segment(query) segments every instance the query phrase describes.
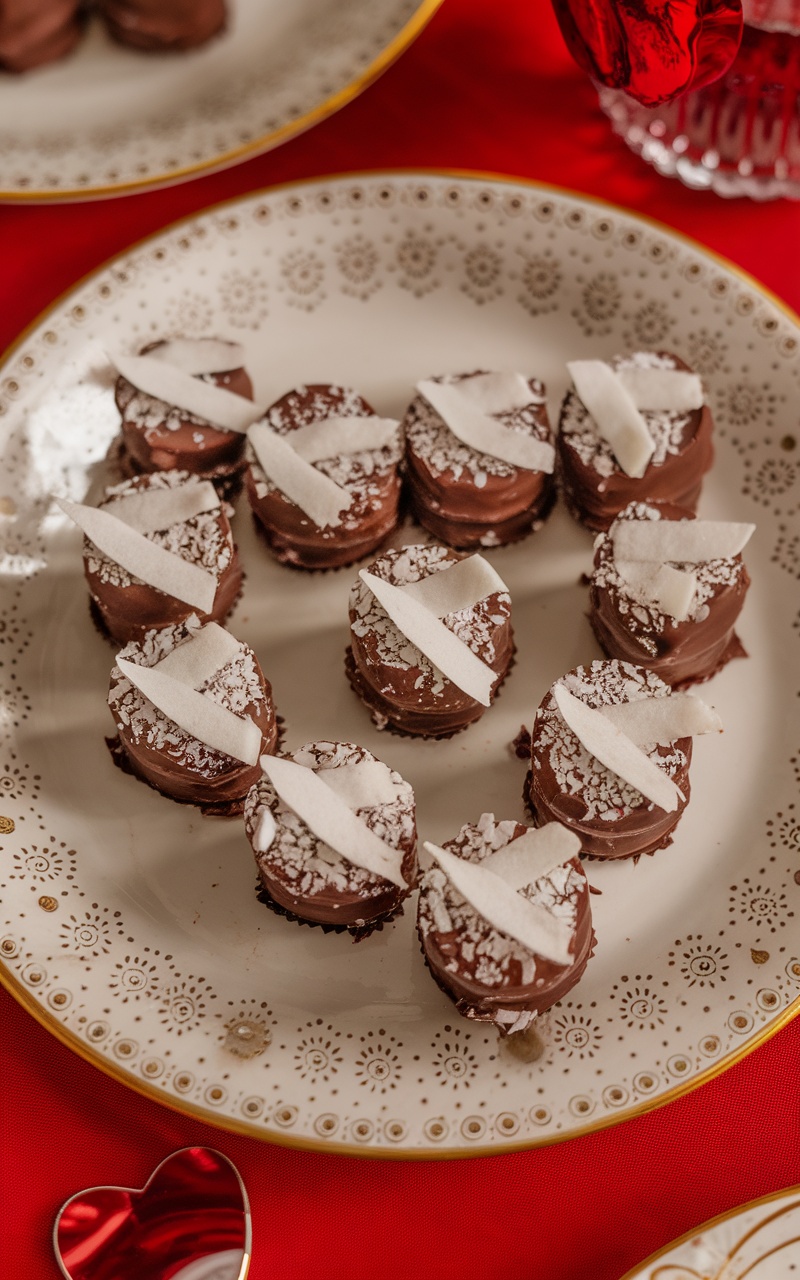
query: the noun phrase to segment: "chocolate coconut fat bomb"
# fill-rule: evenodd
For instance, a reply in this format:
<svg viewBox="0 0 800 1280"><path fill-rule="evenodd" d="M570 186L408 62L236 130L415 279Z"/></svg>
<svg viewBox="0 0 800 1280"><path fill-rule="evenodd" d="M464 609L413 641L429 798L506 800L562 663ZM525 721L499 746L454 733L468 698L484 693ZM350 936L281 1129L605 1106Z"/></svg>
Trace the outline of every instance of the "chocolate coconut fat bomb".
<svg viewBox="0 0 800 1280"><path fill-rule="evenodd" d="M676 356L661 352L639 352L604 362L598 360L576 361L567 365L574 382L561 407L557 445L560 481L567 504L574 517L593 531L606 530L621 510L633 501L663 501L696 510L703 478L713 462L712 419L699 378Z"/></svg>

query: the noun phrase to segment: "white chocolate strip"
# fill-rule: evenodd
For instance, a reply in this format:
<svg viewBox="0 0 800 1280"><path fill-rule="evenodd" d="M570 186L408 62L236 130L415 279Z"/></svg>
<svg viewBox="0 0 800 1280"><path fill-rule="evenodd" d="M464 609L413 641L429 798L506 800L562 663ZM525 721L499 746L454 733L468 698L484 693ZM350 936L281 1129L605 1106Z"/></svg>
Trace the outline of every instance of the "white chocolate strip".
<svg viewBox="0 0 800 1280"><path fill-rule="evenodd" d="M533 884L557 868L577 857L581 848L580 837L558 822L551 822L540 828L528 828L524 833L481 861L481 866L497 875L514 890L519 890Z"/></svg>
<svg viewBox="0 0 800 1280"><path fill-rule="evenodd" d="M450 431L460 440L474 450L497 458L518 468L549 474L554 470L555 450L551 444L501 424L476 407L469 395L463 393L458 385L438 383L428 380L417 383L417 390L440 416Z"/></svg>
<svg viewBox="0 0 800 1280"><path fill-rule="evenodd" d="M723 732L723 724L718 714L701 699L692 693L674 692L669 696L658 698L645 698L630 702L607 706L600 709L600 714L638 746L657 744L667 745L681 738L714 732Z"/></svg>
<svg viewBox="0 0 800 1280"><path fill-rule="evenodd" d="M241 344L213 339L205 338L196 340L188 339L171 339L155 347L147 353L151 358L159 360L191 375L207 373L221 373L240 368L244 365L245 353Z"/></svg>
<svg viewBox="0 0 800 1280"><path fill-rule="evenodd" d="M533 393L527 380L519 372L491 372L466 378L455 384L460 392L471 400L476 407L486 414L500 414L544 403L544 398Z"/></svg>
<svg viewBox="0 0 800 1280"><path fill-rule="evenodd" d="M645 422L630 395L614 371L605 362L597 360L571 361L567 366L574 383L577 394L591 416L599 434L610 446L622 470L634 479L643 476L655 448L654 442Z"/></svg>
<svg viewBox="0 0 800 1280"><path fill-rule="evenodd" d="M712 560L731 558L741 553L755 529L755 524L698 520L617 520L610 531L616 557L624 559L697 564Z"/></svg>
<svg viewBox="0 0 800 1280"><path fill-rule="evenodd" d="M315 771L316 775L344 801L351 810L355 810L393 803L402 798L408 798L412 790L409 783L394 784L391 770L380 760L362 760L332 768L321 768Z"/></svg>
<svg viewBox="0 0 800 1280"><path fill-rule="evenodd" d="M211 621L192 637L179 645L151 668L168 675L194 689L198 689L212 679L217 672L236 659L242 648L241 644L229 631Z"/></svg>
<svg viewBox="0 0 800 1280"><path fill-rule="evenodd" d="M470 697L488 707L491 701L491 691L498 675L474 653L471 648L446 627L427 607L408 595L404 588L399 588L362 569L358 575L376 597L400 631L453 683Z"/></svg>
<svg viewBox="0 0 800 1280"><path fill-rule="evenodd" d="M670 565L651 562L615 559L615 569L625 584L626 592L633 600L646 605L654 605L663 613L670 616L679 622L686 620L690 613L697 586L697 578L695 573L676 569Z"/></svg>
<svg viewBox="0 0 800 1280"><path fill-rule="evenodd" d="M250 400L192 375L151 355L131 357L110 355L111 362L122 376L144 393L196 416L218 429L245 433L251 424L263 415L263 409Z"/></svg>
<svg viewBox="0 0 800 1280"><path fill-rule="evenodd" d="M280 435L262 421L249 428L248 437L259 462L270 481L320 528L333 528L341 525L341 515L352 505L352 495L307 461L300 457L287 438Z"/></svg>
<svg viewBox="0 0 800 1280"><path fill-rule="evenodd" d="M572 958L569 948L573 930L542 907L528 900L482 863L476 864L457 856L426 840L424 847L440 866L454 887L481 916L494 927L514 939L533 953L560 965L568 965Z"/></svg>
<svg viewBox="0 0 800 1280"><path fill-rule="evenodd" d="M287 759L265 755L261 759L261 766L281 800L302 820L315 836L353 864L389 880L402 889L409 887L402 874L402 850L393 848L380 839L348 806L346 802L312 770Z"/></svg>
<svg viewBox="0 0 800 1280"><path fill-rule="evenodd" d="M508 593L508 588L496 570L478 553L461 560L450 562L449 567L432 573L417 581L405 584L401 589L407 596L422 604L440 619L450 614L472 608L482 600L495 593Z"/></svg>
<svg viewBox="0 0 800 1280"><path fill-rule="evenodd" d="M218 582L214 575L157 545L106 511L59 499L55 501L69 518L83 531L93 544L131 574L149 585L206 613L213 608Z"/></svg>
<svg viewBox="0 0 800 1280"><path fill-rule="evenodd" d="M171 720L187 733L206 745L248 765L256 765L262 748L262 734L254 721L248 717L240 717L183 682L153 667L144 667L117 656L116 663L122 674Z"/></svg>
<svg viewBox="0 0 800 1280"><path fill-rule="evenodd" d="M378 451L394 443L400 426L398 420L381 418L377 416L333 416L296 429L285 437L299 456L310 463L351 453Z"/></svg>
<svg viewBox="0 0 800 1280"><path fill-rule="evenodd" d="M675 783L619 729L599 711L593 709L574 696L561 682L553 685L553 695L560 713L568 727L574 732L588 752L596 757L599 762L637 790L646 798L666 812L673 812L683 797Z"/></svg>
<svg viewBox="0 0 800 1280"><path fill-rule="evenodd" d="M175 488L161 489L150 489L121 496L106 504L103 509L114 517L142 534L164 530L177 523L183 523L202 513L220 508L221 500L213 484L208 481L190 482Z"/></svg>
<svg viewBox="0 0 800 1280"><path fill-rule="evenodd" d="M650 368L630 366L617 371L617 376L630 395L639 410L650 411L689 412L702 408L704 401L703 387L699 376L688 371L655 367Z"/></svg>

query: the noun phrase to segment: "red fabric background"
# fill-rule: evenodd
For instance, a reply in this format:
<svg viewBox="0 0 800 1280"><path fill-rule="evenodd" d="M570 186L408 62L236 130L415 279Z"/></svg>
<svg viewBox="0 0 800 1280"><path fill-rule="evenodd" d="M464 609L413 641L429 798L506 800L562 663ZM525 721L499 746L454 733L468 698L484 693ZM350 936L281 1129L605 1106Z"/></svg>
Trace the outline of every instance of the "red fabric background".
<svg viewBox="0 0 800 1280"><path fill-rule="evenodd" d="M668 1240L736 1204L800 1180L800 1019L722 1076L672 1105L609 1130L531 1152L448 1163L392 1163L291 1151L204 1127L130 1092L66 1050L0 991L4 1135L0 1257L13 1280L57 1276L50 1246L51 1221L63 1200L80 1188L107 1181L139 1186L171 1149L200 1142L218 1147L237 1163L250 1193L255 1228L251 1280L300 1280L317 1274L335 1280L397 1280L424 1275L443 1280L614 1279ZM476 0L447 0L416 44L381 80L341 113L271 154L173 189L96 204L0 208L0 243L4 247L0 315L0 350L53 298L106 257L180 216L259 186L330 172L383 167L459 167L524 175L591 193L654 215L731 258L800 309L800 205L784 202L763 206L690 192L653 174L612 137L590 87L566 55L546 0L508 0L502 5Z"/></svg>

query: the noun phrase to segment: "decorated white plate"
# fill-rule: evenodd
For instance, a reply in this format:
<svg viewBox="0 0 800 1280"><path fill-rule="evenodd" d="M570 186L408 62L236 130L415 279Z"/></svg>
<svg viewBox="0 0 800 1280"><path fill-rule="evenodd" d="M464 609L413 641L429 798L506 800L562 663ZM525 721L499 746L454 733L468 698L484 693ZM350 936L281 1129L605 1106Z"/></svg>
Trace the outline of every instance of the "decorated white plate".
<svg viewBox="0 0 800 1280"><path fill-rule="evenodd" d="M667 1246L625 1275L621 1280L745 1280L789 1280L800 1271L800 1187L795 1186L741 1206L706 1223Z"/></svg>
<svg viewBox="0 0 800 1280"><path fill-rule="evenodd" d="M227 166L271 148L306 129L350 101L402 53L435 12L442 0L228 0L229 22L225 32L200 49L176 54L145 54L113 43L99 18L92 19L80 44L70 57L21 76L0 73L0 199L32 201L97 198L165 185Z"/></svg>
<svg viewBox="0 0 800 1280"><path fill-rule="evenodd" d="M114 259L53 306L7 356L1 369L2 483L8 583L0 617L0 686L5 718L0 774L0 958L3 981L45 1025L89 1059L149 1096L221 1125L285 1142L382 1154L465 1154L550 1142L642 1112L719 1073L800 1011L798 800L800 494L798 322L752 281L666 229L619 210L530 184L460 175L378 174L294 185L249 196L178 224ZM206 334L243 340L259 398L267 402L305 380L352 384L384 415L400 416L418 378L450 369L517 368L546 379L553 416L566 385L565 360L645 347L675 349L703 374L717 421L717 458L702 495L702 516L758 522L747 556L753 583L738 630L751 657L732 663L700 691L721 713L726 732L695 741L691 801L672 846L638 862L587 863L598 944L582 983L541 1021L535 1061L458 1016L423 967L413 914L359 944L277 918L256 901L254 862L239 820L203 818L114 769L103 739L114 730L105 702L113 651L90 624L78 534L49 503L49 495L99 495L117 419L103 347L133 350L157 336ZM592 539L558 508L539 535L487 554L511 588L519 659L498 701L479 723L448 742L421 742L377 732L343 677L348 591L355 569L312 576L281 568L267 556L241 503L234 522L248 577L230 628L255 647L274 689L289 748L325 736L361 742L415 784L421 837L441 842L484 811L521 819L524 767L508 747L555 677L599 654L584 613Z"/></svg>

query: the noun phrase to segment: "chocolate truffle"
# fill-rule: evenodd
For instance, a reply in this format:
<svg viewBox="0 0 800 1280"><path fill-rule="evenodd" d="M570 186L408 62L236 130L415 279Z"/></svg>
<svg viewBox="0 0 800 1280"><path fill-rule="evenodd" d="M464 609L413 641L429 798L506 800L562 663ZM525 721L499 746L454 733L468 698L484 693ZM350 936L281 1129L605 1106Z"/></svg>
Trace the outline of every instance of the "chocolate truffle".
<svg viewBox="0 0 800 1280"><path fill-rule="evenodd" d="M615 554L614 534L621 521L675 522L695 519L691 511L671 504L631 503L620 514L607 532L597 535L590 589L590 621L599 643L607 656L646 666L675 688L708 679L733 658L747 655L733 628L743 605L750 579L740 554L690 563L668 561L674 569L695 575L696 585L689 606L676 617L638 588L624 559Z"/></svg>
<svg viewBox="0 0 800 1280"><path fill-rule="evenodd" d="M544 385L539 379L479 372L434 378L433 384L458 389L476 410L482 410L496 426L547 446L541 453L550 455L550 470L529 469L471 446L452 431L442 415L421 392L414 398L405 415L407 480L412 510L417 520L443 543L458 548L489 547L512 542L539 528L552 506L555 490L552 472L553 438L548 418ZM505 379L513 379L510 395Z"/></svg>
<svg viewBox="0 0 800 1280"><path fill-rule="evenodd" d="M414 545L387 551L359 575L351 591L349 608L351 643L346 656L346 673L353 689L368 708L377 727L425 737L448 737L479 719L493 699L511 664L514 652L510 597L504 583L481 556L465 557L439 545ZM427 656L389 614L363 576L379 579L422 608L441 639L449 646L448 632L460 642L455 664L447 675L434 657ZM477 670L478 687L464 675L463 661Z"/></svg>
<svg viewBox="0 0 800 1280"><path fill-rule="evenodd" d="M313 384L292 390L270 407L262 425L291 446L293 470L307 471L292 499L282 486L282 473L274 472L264 451L270 440L259 443L259 423L250 430L252 454L245 488L256 520L275 558L292 568L327 569L349 565L374 552L397 526L401 483L398 469L403 450L397 424L378 417L365 399L347 387ZM328 517L319 514L307 486L326 488L322 498Z"/></svg>
<svg viewBox="0 0 800 1280"><path fill-rule="evenodd" d="M460 1014L473 1020L494 1023L503 1034L525 1031L538 1016L567 994L582 976L594 946L588 884L580 861L575 855L526 884L515 881L512 886L528 902L549 915L563 930L568 952L566 961L546 957L494 925L458 890L438 863L425 872L421 878L417 924L425 960L438 985L455 1003ZM442 848L457 858L491 869L493 855L530 835L530 829L513 820L496 822L493 813L484 813L476 825L467 824Z"/></svg>
<svg viewBox="0 0 800 1280"><path fill-rule="evenodd" d="M125 475L180 470L213 482L226 494L233 494L239 486L245 463L246 436L244 432L220 428L194 413L142 391L121 374L116 380L115 399L122 418L120 464ZM243 354L240 344L223 342L213 339L207 344L223 367L194 376L245 399L253 400L252 381L242 365ZM164 341L146 345L139 354L150 355L177 345ZM202 349L204 340L185 345Z"/></svg>
<svg viewBox="0 0 800 1280"><path fill-rule="evenodd" d="M197 505L206 508L187 518L170 519L169 515L157 514L152 518L163 526L139 531L157 546L204 570L216 579L217 585L212 608L204 612L133 575L110 556L98 549L88 536L84 538L84 569L93 603L103 625L112 638L124 644L132 640L141 641L147 632L186 621L194 613L202 622L223 620L231 610L241 589L242 572L229 521L230 508L208 482L199 482L185 472L169 471L134 478L108 489L99 509L122 518L127 505L123 500L134 495L173 494L177 503L198 494ZM202 494L208 494L212 506L203 503Z"/></svg>
<svg viewBox="0 0 800 1280"><path fill-rule="evenodd" d="M560 678L545 696L537 710L531 736L531 769L526 784L526 798L538 827L555 820L565 825L579 837L583 851L601 858L626 858L666 847L690 797L689 772L692 750L692 737L684 737L670 743L644 745L641 752L679 789L674 809L666 810L647 798L589 751L564 719L553 696L558 685L590 708L599 709L644 699L669 697L671 689L653 672L626 662L596 660L586 667L579 667Z"/></svg>
<svg viewBox="0 0 800 1280"><path fill-rule="evenodd" d="M268 776L262 776L249 792L245 806L245 828L256 858L260 883L259 898L272 909L302 923L321 925L327 931L349 931L356 942L402 911L402 904L417 880L415 805L413 788L366 749L348 742L310 742L287 756L288 760L321 778L337 802L346 804L352 815L386 846L396 866L399 884L354 860L358 851L343 841L341 850L336 850L316 833L324 828L314 821L315 831L280 794ZM307 796L310 780L303 778L299 784Z"/></svg>
<svg viewBox="0 0 800 1280"><path fill-rule="evenodd" d="M633 501L663 501L696 511L704 474L713 462L712 417L708 406L683 409L638 409L655 448L641 475L628 475L574 387L567 392L561 409L557 445L560 481L567 504L573 516L591 530L605 531L623 508ZM690 374L688 367L679 357L663 352L638 352L609 361L612 371L632 379L650 371L675 371Z"/></svg>
<svg viewBox="0 0 800 1280"><path fill-rule="evenodd" d="M225 0L100 0L100 8L112 37L119 42L134 48L151 52L178 52L204 44L224 28L227 16Z"/></svg>
<svg viewBox="0 0 800 1280"><path fill-rule="evenodd" d="M247 792L260 776L259 756L274 751L279 737L271 689L252 650L212 622L202 628L194 617L187 622L148 633L141 643L131 642L117 655L117 665L112 668L108 704L118 732L118 743L110 743L115 760L166 796L200 806L207 811L228 814L241 813ZM181 701L180 719L195 726L189 731L136 685L135 668L152 669L161 679L152 698L167 702L162 687L166 682L173 711L176 696ZM220 738L216 708L223 708L225 741L231 743L231 723L237 752L239 739L244 736L245 748L236 756L212 743Z"/></svg>
<svg viewBox="0 0 800 1280"><path fill-rule="evenodd" d="M0 5L0 70L16 73L21 73L60 59L70 53L80 38L83 30L83 0L4 0Z"/></svg>

